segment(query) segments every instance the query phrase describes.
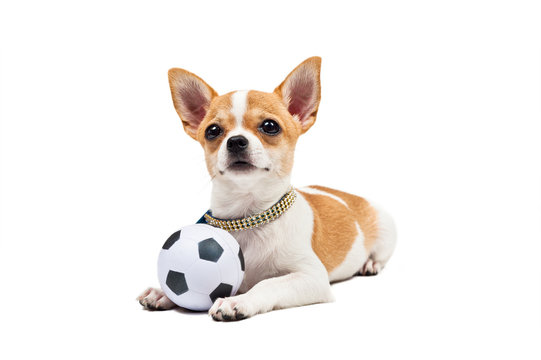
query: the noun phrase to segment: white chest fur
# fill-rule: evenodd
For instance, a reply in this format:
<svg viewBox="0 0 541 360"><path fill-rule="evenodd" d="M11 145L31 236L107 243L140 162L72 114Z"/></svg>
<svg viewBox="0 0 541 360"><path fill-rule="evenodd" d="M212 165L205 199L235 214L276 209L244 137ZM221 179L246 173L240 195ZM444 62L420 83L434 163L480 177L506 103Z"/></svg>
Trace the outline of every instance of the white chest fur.
<svg viewBox="0 0 541 360"><path fill-rule="evenodd" d="M297 199L290 209L274 221L259 228L231 233L239 243L243 252L245 260L245 277L240 289L244 293L261 280L282 275L301 270L308 266L323 266L313 251L311 245L313 222L313 215L312 210L307 202L302 196L298 195Z"/></svg>

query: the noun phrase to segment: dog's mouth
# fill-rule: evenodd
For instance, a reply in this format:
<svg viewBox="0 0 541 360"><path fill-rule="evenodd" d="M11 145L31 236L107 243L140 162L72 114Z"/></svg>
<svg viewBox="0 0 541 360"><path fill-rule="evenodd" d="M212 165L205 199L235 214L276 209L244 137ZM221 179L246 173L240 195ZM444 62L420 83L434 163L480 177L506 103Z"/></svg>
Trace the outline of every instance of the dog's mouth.
<svg viewBox="0 0 541 360"><path fill-rule="evenodd" d="M229 166L228 165L228 170L230 170L238 172L245 172L250 171L256 169L256 166L247 161L241 160L236 160L238 161L231 162Z"/></svg>

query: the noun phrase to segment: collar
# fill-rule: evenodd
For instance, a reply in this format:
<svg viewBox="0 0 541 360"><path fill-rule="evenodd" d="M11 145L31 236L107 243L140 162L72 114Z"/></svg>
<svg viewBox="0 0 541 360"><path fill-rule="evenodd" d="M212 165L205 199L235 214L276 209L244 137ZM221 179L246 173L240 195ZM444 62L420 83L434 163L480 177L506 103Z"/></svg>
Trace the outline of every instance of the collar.
<svg viewBox="0 0 541 360"><path fill-rule="evenodd" d="M238 231L256 228L272 221L278 218L289 209L296 200L297 194L294 189L292 189L287 193L276 203L268 209L252 216L239 219L220 219L212 216L211 210L208 210L201 220L204 218L205 222L210 225L228 231Z"/></svg>

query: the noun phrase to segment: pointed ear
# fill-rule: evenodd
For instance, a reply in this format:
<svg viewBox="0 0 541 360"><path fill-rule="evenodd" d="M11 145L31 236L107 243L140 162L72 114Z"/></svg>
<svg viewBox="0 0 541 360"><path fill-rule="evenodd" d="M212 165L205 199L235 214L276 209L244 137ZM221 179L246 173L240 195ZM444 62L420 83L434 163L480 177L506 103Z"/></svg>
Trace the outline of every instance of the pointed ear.
<svg viewBox="0 0 541 360"><path fill-rule="evenodd" d="M176 68L171 68L168 73L170 87L174 106L178 114L182 121L185 130L192 138L196 139L197 131L199 126L206 114L209 108L212 99L218 95L209 85L196 75L182 69Z"/></svg>
<svg viewBox="0 0 541 360"><path fill-rule="evenodd" d="M302 133L306 132L315 122L321 95L320 75L321 61L321 57L311 57L306 60L296 67L274 91L274 92L280 96L288 108L289 113L298 119L301 125Z"/></svg>

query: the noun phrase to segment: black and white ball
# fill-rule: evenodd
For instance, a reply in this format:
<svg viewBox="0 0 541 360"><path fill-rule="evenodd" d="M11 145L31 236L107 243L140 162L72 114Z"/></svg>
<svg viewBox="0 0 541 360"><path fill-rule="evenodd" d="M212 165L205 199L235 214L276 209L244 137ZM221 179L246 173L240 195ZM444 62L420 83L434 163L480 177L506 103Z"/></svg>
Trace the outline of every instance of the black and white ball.
<svg viewBox="0 0 541 360"><path fill-rule="evenodd" d="M158 276L161 287L168 298L181 307L198 311L208 310L212 305L215 299L234 295L240 286L244 275L244 259L239 244L231 234L224 230L204 224L194 224L182 228L170 236L164 244L158 258Z"/></svg>

